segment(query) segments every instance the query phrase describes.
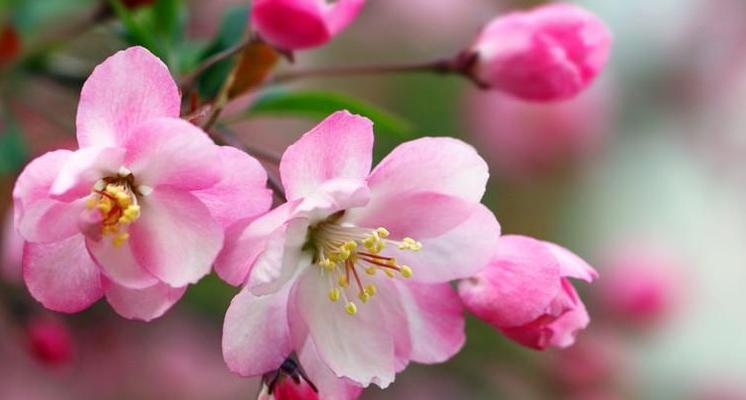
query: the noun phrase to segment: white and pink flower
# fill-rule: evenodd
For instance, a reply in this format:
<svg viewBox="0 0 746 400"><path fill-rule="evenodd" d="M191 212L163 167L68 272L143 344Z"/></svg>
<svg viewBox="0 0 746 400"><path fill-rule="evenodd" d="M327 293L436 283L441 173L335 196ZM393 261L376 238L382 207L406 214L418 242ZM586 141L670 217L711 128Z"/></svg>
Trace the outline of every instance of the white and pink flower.
<svg viewBox="0 0 746 400"><path fill-rule="evenodd" d="M519 235L505 235L498 240L495 253L487 267L473 277L459 282L459 293L467 309L476 316L498 329L509 338L525 346L540 350L551 346L563 348L573 344L578 331L586 327L590 320L585 307L569 280L573 278L590 282L597 277L596 271L584 261L568 250L555 244Z"/></svg>
<svg viewBox="0 0 746 400"><path fill-rule="evenodd" d="M501 230L493 214L480 203L488 176L487 165L471 146L452 138L422 138L400 145L372 170L373 129L370 120L342 111L331 115L285 151L279 167L288 202L252 222L236 224L228 230L225 247L216 261L216 272L229 283L245 286L232 302L224 323L223 352L230 369L245 376L255 376L277 369L291 352L297 352L300 363L319 390L320 398L342 399L355 397L363 387L373 383L386 388L410 361L425 363L443 362L455 354L465 342L462 306L449 281L474 275L488 262Z"/></svg>
<svg viewBox="0 0 746 400"><path fill-rule="evenodd" d="M24 279L31 294L49 309L65 312L76 312L86 308L104 296L116 311L124 317L148 320L160 316L180 298L188 285L196 282L210 271L212 264L223 244L224 228L239 219L250 218L267 211L272 198L265 186L266 174L257 161L236 149L216 146L202 130L179 118L180 98L177 86L165 65L143 47L133 47L113 55L94 70L82 89L77 116L77 137L80 148L76 151L60 150L47 153L31 162L20 175L13 192L16 228L25 241L23 260Z"/></svg>

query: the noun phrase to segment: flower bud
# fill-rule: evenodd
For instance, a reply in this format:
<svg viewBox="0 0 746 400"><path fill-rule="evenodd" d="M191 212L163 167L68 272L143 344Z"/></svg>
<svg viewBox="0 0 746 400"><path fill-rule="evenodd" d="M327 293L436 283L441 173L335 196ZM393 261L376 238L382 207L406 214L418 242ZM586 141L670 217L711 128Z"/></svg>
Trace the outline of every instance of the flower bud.
<svg viewBox="0 0 746 400"><path fill-rule="evenodd" d="M609 54L611 35L605 24L593 14L577 6L562 3L547 5L523 12L514 12L498 17L484 27L471 47L461 58L470 60L467 73L482 86L503 91L520 98L533 101L553 101L571 98L587 87L605 66Z"/></svg>
<svg viewBox="0 0 746 400"><path fill-rule="evenodd" d="M35 316L30 319L26 325L27 343L29 352L38 360L43 363L50 366L55 366L67 363L72 358L73 352L73 342L67 325L61 320L51 317L43 317Z"/></svg>
<svg viewBox="0 0 746 400"><path fill-rule="evenodd" d="M330 4L324 0L256 0L253 5L251 16L251 25L264 40L276 47L283 50L293 50L310 48L320 46L326 43L339 33L356 18L366 0L340 0Z"/></svg>

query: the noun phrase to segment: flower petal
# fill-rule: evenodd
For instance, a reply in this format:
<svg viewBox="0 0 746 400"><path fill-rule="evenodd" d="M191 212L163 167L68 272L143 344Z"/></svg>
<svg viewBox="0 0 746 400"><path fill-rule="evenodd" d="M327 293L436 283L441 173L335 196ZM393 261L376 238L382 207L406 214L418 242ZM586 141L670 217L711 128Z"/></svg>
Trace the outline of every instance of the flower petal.
<svg viewBox="0 0 746 400"><path fill-rule="evenodd" d="M88 147L73 152L64 163L50 189L50 196L55 199L68 202L88 195L96 182L104 177L115 175L124 162L125 149L114 147Z"/></svg>
<svg viewBox="0 0 746 400"><path fill-rule="evenodd" d="M332 4L327 3L327 7L324 11L324 18L329 31L334 36L348 26L357 16L360 12L366 0L339 0Z"/></svg>
<svg viewBox="0 0 746 400"><path fill-rule="evenodd" d="M165 64L143 47L131 47L113 55L96 67L83 86L79 103L76 122L78 143L81 147L96 146L109 146L122 143L133 128L150 119L161 117L178 117L180 112L180 97L177 86Z"/></svg>
<svg viewBox="0 0 746 400"><path fill-rule="evenodd" d="M189 190L196 190L209 188L221 181L223 168L218 148L201 129L184 120L175 118L154 118L135 127L122 145L127 148L125 164L133 173L139 185L154 187L162 184Z"/></svg>
<svg viewBox="0 0 746 400"><path fill-rule="evenodd" d="M132 250L136 260L152 274L163 282L174 287L180 287L196 282L210 271L211 266L222 246L223 240L223 230L219 223L213 219L208 210L194 195L167 187L158 187L141 202L141 217L131 225L129 230Z"/></svg>
<svg viewBox="0 0 746 400"><path fill-rule="evenodd" d="M463 223L474 213L475 204L457 197L431 192L408 192L398 196L392 196L383 201L372 202L364 207L348 210L345 220L353 223L358 226L371 228L384 227L389 231L392 238L412 237L420 240L439 236Z"/></svg>
<svg viewBox="0 0 746 400"><path fill-rule="evenodd" d="M345 377L365 387L374 382L383 389L394 380L395 366L394 344L390 335L382 329L381 322L386 319L383 310L374 302L365 305L354 315L347 314L342 304L332 303L327 298L329 282L315 268L307 268L300 277L295 287L294 299L295 305L302 322L306 325L321 359L338 377Z"/></svg>
<svg viewBox="0 0 746 400"><path fill-rule="evenodd" d="M251 17L251 25L260 35L267 42L282 49L291 50L307 48L321 45L328 41L331 36L321 14L324 2L320 1L294 0L257 0L253 2Z"/></svg>
<svg viewBox="0 0 746 400"><path fill-rule="evenodd" d="M378 164L369 177L368 183L372 193L372 203L410 191L429 191L459 197L472 202L478 202L484 193L487 180L489 176L487 164L477 153L473 147L457 139L441 137L440 138L426 137L401 144L396 148Z"/></svg>
<svg viewBox="0 0 746 400"><path fill-rule="evenodd" d="M499 328L520 326L534 320L544 314L552 301L559 295L561 289L559 264L543 242L528 237L516 235L505 235L496 242L496 252L487 266L474 277L461 281L459 285L459 293L469 311L481 319Z"/></svg>
<svg viewBox="0 0 746 400"><path fill-rule="evenodd" d="M215 262L215 270L220 277L228 283L234 285L239 285L245 282L249 272L257 257L265 250L267 242L275 236L275 232L283 226L294 209L301 200L285 203L270 211L266 214L252 221L246 220L237 222L227 229L224 246Z"/></svg>
<svg viewBox="0 0 746 400"><path fill-rule="evenodd" d="M560 272L563 277L567 277L579 279L590 282L598 278L598 273L584 260L566 248L550 242L544 242L544 243L557 260L560 268Z"/></svg>
<svg viewBox="0 0 746 400"><path fill-rule="evenodd" d="M104 237L99 240L86 239L87 248L93 258L100 267L105 276L116 285L131 289L142 289L150 287L158 283L158 280L135 260L129 241L124 242L121 246L117 247L112 244L110 238Z"/></svg>
<svg viewBox="0 0 746 400"><path fill-rule="evenodd" d="M409 333L412 339L411 359L416 362L429 364L443 362L454 356L463 346L465 342L464 321L463 308L460 299L449 283L430 285L397 281L397 286L401 300L407 316Z"/></svg>
<svg viewBox="0 0 746 400"><path fill-rule="evenodd" d="M68 150L56 150L58 151L49 152L35 159L28 164L21 173L16 181L13 191L14 211L14 222L15 226L20 226L20 220L24 213L26 208L37 201L49 198L49 189L55 180L59 171L73 152Z"/></svg>
<svg viewBox="0 0 746 400"><path fill-rule="evenodd" d="M590 322L590 318L584 305L581 301L578 301L576 307L561 316L549 326L553 333L550 344L555 347L561 348L565 348L574 344L579 331L587 327Z"/></svg>
<svg viewBox="0 0 746 400"><path fill-rule="evenodd" d="M161 283L142 289L132 289L121 286L113 282L107 282L105 291L106 299L113 309L124 318L147 321L150 321L161 316L168 310L182 297L186 290L186 286L178 288L174 288Z"/></svg>
<svg viewBox="0 0 746 400"><path fill-rule="evenodd" d="M85 207L85 200L82 199L71 203L60 202L55 200L48 199L38 201L25 208L22 218L19 221L17 227L19 233L26 241L37 243L47 243L54 242L68 238L80 232L78 225L79 218Z"/></svg>
<svg viewBox="0 0 746 400"><path fill-rule="evenodd" d="M362 392L363 388L346 378L339 378L335 374L321 359L312 341L309 339L298 349L298 358L305 371L318 390L319 399L340 400L350 400L357 399Z"/></svg>
<svg viewBox="0 0 746 400"><path fill-rule="evenodd" d="M245 288L234 297L225 315L222 346L224 358L230 370L243 376L257 376L276 369L280 366L288 355L293 351L288 330L287 310L290 285L286 285L284 289L275 293L263 296L256 296Z"/></svg>
<svg viewBox="0 0 746 400"><path fill-rule="evenodd" d="M343 111L338 111L329 116L288 148L283 155L280 165L280 174L289 200L309 195L323 182L336 178L364 179L368 175L371 166L373 142L373 132L372 123L369 119Z"/></svg>
<svg viewBox="0 0 746 400"><path fill-rule="evenodd" d="M255 217L268 211L272 203L272 192L266 187L267 173L258 161L244 152L232 147L224 146L218 148L222 180L210 188L192 192L210 209L211 213L225 228L240 220Z"/></svg>
<svg viewBox="0 0 746 400"><path fill-rule="evenodd" d="M405 264L412 267L414 274L410 279L422 283L440 283L472 276L486 265L494 253L494 247L500 234L500 227L493 213L487 208L480 204L475 204L471 214L464 222L439 236L421 240L422 250L416 252L408 251L403 251L393 248L390 254L398 260L400 264Z"/></svg>
<svg viewBox="0 0 746 400"><path fill-rule="evenodd" d="M85 248L84 236L76 235L61 241L45 244L25 243L23 261L24 277L27 287L32 296L39 301L47 308L55 311L71 313L80 311L88 307L100 299L103 293L98 266L93 261Z"/></svg>
<svg viewBox="0 0 746 400"><path fill-rule="evenodd" d="M305 242L308 228L308 222L302 219L296 219L276 231L267 243L264 252L257 258L249 277L247 284L253 293L260 295L272 293L278 290L288 282L300 269L311 265L312 259L310 252L303 251L303 246Z"/></svg>

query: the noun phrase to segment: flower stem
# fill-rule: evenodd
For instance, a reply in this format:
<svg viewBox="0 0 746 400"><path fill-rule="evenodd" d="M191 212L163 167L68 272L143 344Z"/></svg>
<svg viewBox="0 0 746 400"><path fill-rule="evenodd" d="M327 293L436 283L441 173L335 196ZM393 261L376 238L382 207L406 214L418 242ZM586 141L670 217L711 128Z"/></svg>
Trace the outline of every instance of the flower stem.
<svg viewBox="0 0 746 400"><path fill-rule="evenodd" d="M271 84L284 83L300 79L316 77L338 77L360 75L377 75L407 73L420 73L425 72L443 74L448 74L458 72L458 68L452 59L441 59L424 63L381 65L339 66L290 71L282 74L278 74L266 83Z"/></svg>
<svg viewBox="0 0 746 400"><path fill-rule="evenodd" d="M180 82L180 86L182 93L186 93L190 92L197 78L207 70L213 66L237 54L249 45L253 39L252 37L247 37L235 45L213 55L204 60L200 65L191 72L183 77Z"/></svg>

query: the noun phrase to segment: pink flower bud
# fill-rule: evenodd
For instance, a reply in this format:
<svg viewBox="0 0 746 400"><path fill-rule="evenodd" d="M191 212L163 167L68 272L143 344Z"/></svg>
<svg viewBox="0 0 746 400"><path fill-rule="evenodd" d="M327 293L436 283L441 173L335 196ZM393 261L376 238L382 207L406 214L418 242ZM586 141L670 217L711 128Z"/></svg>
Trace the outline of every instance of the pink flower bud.
<svg viewBox="0 0 746 400"><path fill-rule="evenodd" d="M284 50L293 50L310 48L320 46L326 43L339 33L356 18L364 4L365 0L340 0L330 4L324 0L256 0L251 15L251 24L261 37L272 45Z"/></svg>
<svg viewBox="0 0 746 400"><path fill-rule="evenodd" d="M475 58L470 72L475 80L484 86L504 91L520 98L535 101L555 101L572 97L588 86L604 67L608 58L611 41L611 35L605 24L596 16L580 7L568 4L552 4L521 12L515 12L495 18L481 32L467 54Z"/></svg>
<svg viewBox="0 0 746 400"><path fill-rule="evenodd" d="M35 358L46 365L55 366L67 363L72 358L73 352L73 342L68 328L63 321L52 317L34 317L27 322L26 331L29 351Z"/></svg>
<svg viewBox="0 0 746 400"><path fill-rule="evenodd" d="M680 297L679 289L682 285L683 277L678 269L679 263L671 256L660 250L637 245L619 249L611 255L604 271L605 278L598 287L597 296L606 316L613 318L625 324L633 323L639 326L653 324L661 322L671 315L679 303Z"/></svg>
<svg viewBox="0 0 746 400"><path fill-rule="evenodd" d="M479 318L492 325L508 337L525 346L539 350L552 346L563 348L573 344L578 331L586 327L590 320L584 305L570 282L569 278L581 279L590 282L598 275L587 263L571 252L555 244L517 235L505 235L498 240L495 254L490 262L481 272L459 284L459 294L467 309Z"/></svg>

